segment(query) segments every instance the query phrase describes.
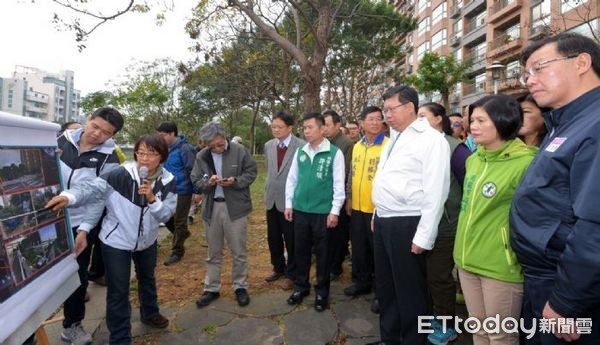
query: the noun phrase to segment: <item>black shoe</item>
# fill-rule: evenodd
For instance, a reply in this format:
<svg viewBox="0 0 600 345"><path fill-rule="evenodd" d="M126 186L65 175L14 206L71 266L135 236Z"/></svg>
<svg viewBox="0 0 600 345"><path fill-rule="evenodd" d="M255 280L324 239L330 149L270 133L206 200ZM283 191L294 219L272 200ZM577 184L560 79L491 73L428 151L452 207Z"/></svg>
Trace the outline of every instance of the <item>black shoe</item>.
<svg viewBox="0 0 600 345"><path fill-rule="evenodd" d="M324 311L327 307L327 302L328 302L327 298L325 298L319 295L317 295L315 299L315 303L314 308L316 311L320 312Z"/></svg>
<svg viewBox="0 0 600 345"><path fill-rule="evenodd" d="M370 308L371 312L376 313L374 314L379 314L380 312L380 310L378 300L379 299L375 298L372 303Z"/></svg>
<svg viewBox="0 0 600 345"><path fill-rule="evenodd" d="M236 299L238 303L239 306L245 306L249 304L250 302L250 298L248 294L246 289L242 288L239 288L235 290Z"/></svg>
<svg viewBox="0 0 600 345"><path fill-rule="evenodd" d="M190 225L192 225L194 221L194 218L192 216L188 216L187 224Z"/></svg>
<svg viewBox="0 0 600 345"><path fill-rule="evenodd" d="M266 282L273 282L285 277L283 273L273 271L271 275L267 276L265 279Z"/></svg>
<svg viewBox="0 0 600 345"><path fill-rule="evenodd" d="M358 287L358 285L354 284L344 289L344 293L346 296L353 297L370 293L371 289L370 287L362 288Z"/></svg>
<svg viewBox="0 0 600 345"><path fill-rule="evenodd" d="M182 256L177 255L173 254L165 259L163 263L167 266L171 265L181 260Z"/></svg>
<svg viewBox="0 0 600 345"><path fill-rule="evenodd" d="M196 302L197 307L200 308L207 306L213 301L219 298L221 293L217 292L205 291Z"/></svg>
<svg viewBox="0 0 600 345"><path fill-rule="evenodd" d="M141 322L146 325L156 328L158 328L162 329L168 327L169 323L169 320L159 313L153 317L149 319L141 319Z"/></svg>
<svg viewBox="0 0 600 345"><path fill-rule="evenodd" d="M310 293L307 291L303 292L299 291L294 291L287 300L287 303L290 305L296 305L301 303L304 297L308 295Z"/></svg>

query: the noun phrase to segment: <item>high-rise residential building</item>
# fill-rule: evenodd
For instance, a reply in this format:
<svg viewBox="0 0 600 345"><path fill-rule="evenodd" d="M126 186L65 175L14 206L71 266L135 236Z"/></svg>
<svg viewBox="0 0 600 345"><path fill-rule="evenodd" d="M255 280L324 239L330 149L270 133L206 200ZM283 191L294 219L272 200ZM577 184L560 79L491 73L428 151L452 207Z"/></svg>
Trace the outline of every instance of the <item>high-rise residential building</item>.
<svg viewBox="0 0 600 345"><path fill-rule="evenodd" d="M60 123L71 121L83 121L79 110L80 92L74 88L74 72L68 70L57 74L44 71L36 68L21 66L16 66L12 78L0 78L0 110L53 122Z"/></svg>
<svg viewBox="0 0 600 345"><path fill-rule="evenodd" d="M400 12L410 14L418 18L417 28L405 38L403 52L408 52L401 62L403 70L410 74L415 72L419 62L425 52L432 51L441 54L452 54L459 60L469 58L472 64L468 72L468 81L458 84L449 98L451 112L460 112L461 108L472 103L487 94L498 92L508 94L520 93L526 91L519 83L521 68L519 60L521 51L527 44L528 40L537 39L545 35L563 31L573 31L587 35L600 42L600 2L595 0L411 0L396 0L395 4ZM422 95L427 100L440 101L439 95Z"/></svg>

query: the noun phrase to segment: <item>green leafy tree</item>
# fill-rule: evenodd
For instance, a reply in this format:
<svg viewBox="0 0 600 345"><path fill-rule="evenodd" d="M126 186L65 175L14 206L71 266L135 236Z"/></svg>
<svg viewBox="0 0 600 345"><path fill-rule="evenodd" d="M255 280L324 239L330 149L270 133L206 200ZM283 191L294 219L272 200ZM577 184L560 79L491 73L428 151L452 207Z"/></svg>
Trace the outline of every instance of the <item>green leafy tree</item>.
<svg viewBox="0 0 600 345"><path fill-rule="evenodd" d="M216 21L231 23L237 32L245 32L256 33L260 38L270 40L292 58L301 73L304 111L321 111L320 96L324 70L334 34L340 27L353 25L353 19L373 16L369 0L330 1L320 0L310 0L299 2L292 0L274 2L265 0L228 0L226 4L222 2L201 2L194 13L194 17L188 25L188 32L194 37L202 37L205 28ZM389 11L385 14L376 14L383 20L402 22L405 18L395 11ZM380 0L381 5L393 9L393 5Z"/></svg>
<svg viewBox="0 0 600 345"><path fill-rule="evenodd" d="M467 71L471 64L469 60L462 61L457 61L453 55L441 55L431 52L426 52L419 64L416 74L405 77L405 82L414 86L419 92L433 92L437 91L441 94L443 105L449 110L449 95L457 83L466 79Z"/></svg>

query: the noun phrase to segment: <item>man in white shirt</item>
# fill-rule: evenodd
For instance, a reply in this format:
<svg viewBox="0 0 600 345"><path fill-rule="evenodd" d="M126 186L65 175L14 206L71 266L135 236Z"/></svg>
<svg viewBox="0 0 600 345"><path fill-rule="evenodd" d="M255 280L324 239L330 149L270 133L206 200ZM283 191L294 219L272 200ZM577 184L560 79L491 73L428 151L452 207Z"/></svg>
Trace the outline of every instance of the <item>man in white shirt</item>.
<svg viewBox="0 0 600 345"><path fill-rule="evenodd" d="M382 151L372 190L372 200L375 205L374 226L374 260L377 292L380 308L380 330L382 344L426 344L426 334L418 334L418 316L427 315L427 294L425 250L432 250L437 234L437 229L448 193L450 180L449 146L443 135L431 127L425 118L417 118L418 94L413 88L401 85L389 89L383 94L384 103L383 112L392 131L390 140Z"/></svg>
<svg viewBox="0 0 600 345"><path fill-rule="evenodd" d="M303 119L303 129L307 144L299 148L293 158L286 182L285 195L285 208L284 215L287 221L294 221L294 236L296 271L294 286L294 291L287 301L291 305L299 304L310 292L309 274L313 250L316 255L317 281L315 288L316 295L314 309L319 312L327 309L330 283L330 267L328 257L328 250L330 243L331 231L337 226L339 213L345 199L344 181L345 177L344 157L340 149L330 143L324 136L324 120L322 115L318 113L307 113Z"/></svg>

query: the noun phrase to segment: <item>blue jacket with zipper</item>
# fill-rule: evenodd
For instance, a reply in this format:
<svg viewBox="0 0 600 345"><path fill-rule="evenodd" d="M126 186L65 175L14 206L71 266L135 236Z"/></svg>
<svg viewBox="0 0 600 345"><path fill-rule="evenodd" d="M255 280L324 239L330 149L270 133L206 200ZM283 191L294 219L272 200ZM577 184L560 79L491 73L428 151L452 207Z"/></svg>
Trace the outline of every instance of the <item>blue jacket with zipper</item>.
<svg viewBox="0 0 600 345"><path fill-rule="evenodd" d="M540 150L515 194L511 208L511 242L526 276L555 280L548 302L554 310L565 317L576 317L600 308L600 102L600 87L596 87L568 104L544 114L549 133L542 143Z"/></svg>

